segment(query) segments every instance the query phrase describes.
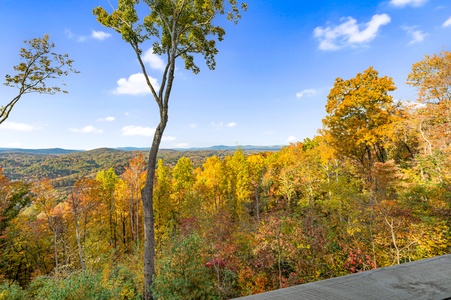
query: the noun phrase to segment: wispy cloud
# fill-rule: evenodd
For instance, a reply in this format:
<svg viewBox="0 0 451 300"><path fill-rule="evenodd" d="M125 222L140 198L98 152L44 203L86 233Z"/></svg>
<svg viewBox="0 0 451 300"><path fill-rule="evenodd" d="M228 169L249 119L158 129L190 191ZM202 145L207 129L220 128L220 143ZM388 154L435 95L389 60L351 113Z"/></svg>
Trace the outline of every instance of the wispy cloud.
<svg viewBox="0 0 451 300"><path fill-rule="evenodd" d="M176 140L176 137L172 136L163 136L162 139L162 141L172 141Z"/></svg>
<svg viewBox="0 0 451 300"><path fill-rule="evenodd" d="M143 136L150 137L154 135L155 129L148 127L144 127L132 125L128 125L130 126L126 126L121 129L122 135L127 136Z"/></svg>
<svg viewBox="0 0 451 300"><path fill-rule="evenodd" d="M103 118L99 118L98 121L101 122L111 122L115 120L115 117L111 116L110 116Z"/></svg>
<svg viewBox="0 0 451 300"><path fill-rule="evenodd" d="M292 143L297 141L298 139L294 136L290 136L287 138L287 142Z"/></svg>
<svg viewBox="0 0 451 300"><path fill-rule="evenodd" d="M427 0L391 0L390 3L392 5L398 7L403 7L408 6L419 7L423 5L429 1Z"/></svg>
<svg viewBox="0 0 451 300"><path fill-rule="evenodd" d="M364 24L357 24L357 21L353 17L341 18L342 23L338 26L316 27L314 30L314 35L319 41L319 50L330 51L338 50L345 47L368 43L374 39L377 35L380 27L389 23L391 20L390 16L386 14L374 15L370 21Z"/></svg>
<svg viewBox="0 0 451 300"><path fill-rule="evenodd" d="M66 36L70 39L76 40L78 42L83 42L89 39L102 40L103 40L112 36L110 35L112 34L101 31L98 31L92 30L90 35L82 35L74 34L70 29L66 28L65 31Z"/></svg>
<svg viewBox="0 0 451 300"><path fill-rule="evenodd" d="M69 39L73 39L77 38L75 36L70 29L66 28L65 30L65 34Z"/></svg>
<svg viewBox="0 0 451 300"><path fill-rule="evenodd" d="M89 125L82 128L71 128L70 131L77 133L94 133L99 134L104 132L102 131L104 130L100 129L93 127L95 126Z"/></svg>
<svg viewBox="0 0 451 300"><path fill-rule="evenodd" d="M451 26L451 17L447 19L442 25L442 27L445 27L443 28Z"/></svg>
<svg viewBox="0 0 451 300"><path fill-rule="evenodd" d="M29 124L23 123L19 123L7 121L6 121L2 123L0 127L1 130L10 130L17 131L26 132L43 129L41 127L37 127Z"/></svg>
<svg viewBox="0 0 451 300"><path fill-rule="evenodd" d="M82 35L77 35L73 33L70 29L65 29L65 33L68 38L71 39L76 40L78 42L83 42L89 37Z"/></svg>
<svg viewBox="0 0 451 300"><path fill-rule="evenodd" d="M111 35L112 34L101 31L98 31L92 30L91 35L92 38L99 40L103 40L109 37L111 37Z"/></svg>
<svg viewBox="0 0 451 300"><path fill-rule="evenodd" d="M192 123L188 125L189 127L193 129L198 127L198 125L194 123Z"/></svg>
<svg viewBox="0 0 451 300"><path fill-rule="evenodd" d="M226 126L231 128L236 126L239 125L235 122L230 122L226 124L223 123L225 122L211 122L212 127L214 128L218 128Z"/></svg>
<svg viewBox="0 0 451 300"><path fill-rule="evenodd" d="M153 70L154 69L164 71L165 67L165 64L161 57L153 53L153 49L151 48L145 52L142 58L143 62L147 62Z"/></svg>
<svg viewBox="0 0 451 300"><path fill-rule="evenodd" d="M304 97L311 97L317 94L319 92L315 89L305 89L297 93L296 94L296 98L300 99Z"/></svg>
<svg viewBox="0 0 451 300"><path fill-rule="evenodd" d="M132 74L128 79L122 78L117 81L117 88L112 93L116 94L141 95L150 94L151 92L146 82L145 77L143 73L139 73L135 74ZM150 82L154 87L157 91L159 89L159 85L158 80L152 77L149 77Z"/></svg>
<svg viewBox="0 0 451 300"><path fill-rule="evenodd" d="M409 43L409 45L417 43L423 42L424 40L429 34L415 28L418 28L415 26L402 26L401 28L406 31L408 35L410 35L412 39Z"/></svg>
<svg viewBox="0 0 451 300"><path fill-rule="evenodd" d="M190 145L187 143L180 143L175 146L178 148L186 148Z"/></svg>

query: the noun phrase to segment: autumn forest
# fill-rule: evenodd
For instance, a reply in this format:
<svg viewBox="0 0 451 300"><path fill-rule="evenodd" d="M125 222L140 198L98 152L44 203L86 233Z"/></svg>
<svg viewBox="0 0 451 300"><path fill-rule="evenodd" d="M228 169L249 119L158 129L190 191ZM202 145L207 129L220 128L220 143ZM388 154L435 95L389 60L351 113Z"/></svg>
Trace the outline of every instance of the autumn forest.
<svg viewBox="0 0 451 300"><path fill-rule="evenodd" d="M155 299L227 299L450 253L451 249L451 52L441 51L413 64L406 82L417 89L419 98L396 102L390 94L396 88L392 79L370 68L349 79L337 78L327 98L326 115L317 136L285 147L278 151L250 153L240 149L220 156L207 154L201 158L187 155L170 162L160 157L155 173L153 204L155 236L155 272L152 289ZM122 169L111 159L111 167L74 178L62 190L59 178L12 178L0 167L0 299L141 299L144 291L142 267L144 228L141 194L146 178L146 157L140 153L130 153Z"/></svg>

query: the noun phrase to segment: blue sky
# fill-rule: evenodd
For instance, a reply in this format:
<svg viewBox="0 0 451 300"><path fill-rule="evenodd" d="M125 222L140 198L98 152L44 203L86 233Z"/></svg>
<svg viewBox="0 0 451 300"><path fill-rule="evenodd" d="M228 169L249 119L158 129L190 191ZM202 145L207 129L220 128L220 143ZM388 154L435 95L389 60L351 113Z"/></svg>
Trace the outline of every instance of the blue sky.
<svg viewBox="0 0 451 300"><path fill-rule="evenodd" d="M451 2L447 0L344 0L340 1L272 0L263 1L248 0L248 9L237 26L219 18L216 23L224 26L227 33L223 42L218 44L217 66L215 71L210 71L201 60L196 60L202 71L197 76L183 69L183 61L178 61L174 90L170 102L169 121L161 147L166 148L223 145L283 145L316 135L325 114L325 105L328 93L337 77L348 79L372 66L382 74L393 78L398 89L391 95L400 100L416 100L415 90L405 84L411 65L429 54L451 49ZM158 125L157 106L148 91L142 88L143 76L132 50L115 32L98 24L91 12L94 7L102 6L111 11L109 2L105 0L62 1L0 0L0 75L12 74L14 65L19 64L19 52L24 40L49 34L57 52L69 54L80 73L64 78L69 94L46 95L30 94L24 96L16 106L7 121L0 125L0 147L91 149L102 147L149 147L154 128ZM149 74L156 83L161 82L161 60L150 52L150 43L143 46ZM15 89L0 86L0 105L4 105L16 95Z"/></svg>

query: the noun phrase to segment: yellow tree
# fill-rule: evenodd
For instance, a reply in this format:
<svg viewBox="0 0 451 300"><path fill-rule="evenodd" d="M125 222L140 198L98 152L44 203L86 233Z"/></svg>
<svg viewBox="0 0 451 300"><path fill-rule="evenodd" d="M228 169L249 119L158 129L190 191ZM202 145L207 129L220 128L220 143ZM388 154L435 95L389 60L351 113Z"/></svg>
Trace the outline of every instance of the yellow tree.
<svg viewBox="0 0 451 300"><path fill-rule="evenodd" d="M142 212L140 208L141 189L143 188L145 181L145 175L146 163L142 154L138 154L133 158L129 161L129 166L126 167L124 172L121 177L123 178L127 187L127 192L129 216L131 236L133 241L137 243L140 241L140 220L142 217Z"/></svg>
<svg viewBox="0 0 451 300"><path fill-rule="evenodd" d="M384 162L388 159L387 149L390 143L394 125L397 120L396 106L394 105L392 97L389 92L396 90L392 78L385 76L381 78L376 70L371 67L362 73L358 73L356 77L348 80L337 78L328 96L326 107L327 116L323 120L324 127L322 131L331 147L336 150L337 155L350 158L357 161L367 170L377 161Z"/></svg>
<svg viewBox="0 0 451 300"><path fill-rule="evenodd" d="M89 217L95 209L99 209L96 200L101 191L101 187L99 182L95 180L85 178L83 179L77 180L66 203L66 207L72 215L74 222L77 245L81 268L85 270L85 261L83 247L83 243L86 239L87 229L89 221Z"/></svg>
<svg viewBox="0 0 451 300"><path fill-rule="evenodd" d="M426 55L423 60L412 65L412 70L407 79L407 83L418 89L418 100L422 105L416 111L416 122L424 152L432 162L430 163L436 171L439 180L442 181L445 170L441 169L443 160L437 161L437 157L443 156L448 157L451 151L451 56L451 52L443 50L440 54ZM450 177L449 170L446 175ZM447 164L451 164L449 160Z"/></svg>
<svg viewBox="0 0 451 300"><path fill-rule="evenodd" d="M155 179L154 195L153 208L155 216L155 223L154 221L156 244L156 248L161 251L162 240L168 237L167 234L175 228L174 213L175 215L175 204L171 201L172 185L171 171L169 167L164 165L163 159L159 159Z"/></svg>
<svg viewBox="0 0 451 300"><path fill-rule="evenodd" d="M49 179L43 179L35 184L32 188L32 192L35 196L34 203L37 209L43 214L43 218L47 221L47 225L53 234L54 259L55 261L55 269L59 268L57 241L58 235L61 230L61 216L55 208L57 204L57 200L54 191L53 187Z"/></svg>
<svg viewBox="0 0 451 300"><path fill-rule="evenodd" d="M372 249L374 262L376 258L374 227L376 222L374 209L377 203L375 183L371 171L376 162L384 163L390 159L388 150L395 140L396 134L395 128L399 122L399 114L397 106L393 103L393 99L389 92L396 90L392 78L385 76L381 78L376 70L371 67L362 73L358 73L355 78L347 80L337 78L328 96L326 107L327 116L323 120L323 128L322 133L328 143L333 149L337 158L346 158L358 163L361 170L360 175L364 181L364 189L369 190L368 196L362 196L363 212L367 214L366 221L368 239Z"/></svg>
<svg viewBox="0 0 451 300"><path fill-rule="evenodd" d="M225 181L224 178L224 165L222 161L216 156L208 157L202 165L202 171L197 174L196 183L196 190L198 194L202 199L202 204L205 211L212 213L218 213L219 209L223 207L225 203L224 202Z"/></svg>
<svg viewBox="0 0 451 300"><path fill-rule="evenodd" d="M172 170L172 191L171 197L172 197L176 215L175 218L176 223L179 223L182 219L191 217L196 216L199 209L200 208L198 204L194 202L195 198L193 189L195 181L194 169L192 162L189 158L185 157L181 157L176 164Z"/></svg>
<svg viewBox="0 0 451 300"><path fill-rule="evenodd" d="M109 234L108 236L110 245L116 248L117 244L117 219L116 202L115 187L119 180L119 177L115 174L114 169L111 168L106 171L103 170L98 172L96 176L96 179L102 186L100 195L99 196L106 205L107 212L108 216Z"/></svg>
<svg viewBox="0 0 451 300"><path fill-rule="evenodd" d="M234 219L241 220L247 212L246 205L249 203L251 194L251 182L249 174L249 168L247 160L241 148L239 149L231 156L227 156L224 161L226 171L225 176L227 183L227 207L230 211L230 212Z"/></svg>
<svg viewBox="0 0 451 300"><path fill-rule="evenodd" d="M253 189L253 195L255 199L255 212L258 223L260 220L261 200L261 196L263 188L264 175L267 169L266 163L266 159L263 155L259 154L254 154L256 155L251 155L247 158L247 162L249 167L249 174L251 182Z"/></svg>

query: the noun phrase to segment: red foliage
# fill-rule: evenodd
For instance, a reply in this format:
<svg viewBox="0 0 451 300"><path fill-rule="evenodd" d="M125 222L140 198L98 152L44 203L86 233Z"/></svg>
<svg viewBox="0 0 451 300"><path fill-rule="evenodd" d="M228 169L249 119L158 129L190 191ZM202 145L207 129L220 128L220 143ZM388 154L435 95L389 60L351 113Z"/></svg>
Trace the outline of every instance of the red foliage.
<svg viewBox="0 0 451 300"><path fill-rule="evenodd" d="M358 250L350 250L347 261L344 264L344 268L348 269L351 273L357 273L368 270L373 269L377 268L376 267L375 263L372 261L370 256L366 254L363 254L361 250L357 249Z"/></svg>
<svg viewBox="0 0 451 300"><path fill-rule="evenodd" d="M205 267L210 268L211 268L215 267L221 269L225 268L226 264L225 261L219 258L215 258L205 264Z"/></svg>

